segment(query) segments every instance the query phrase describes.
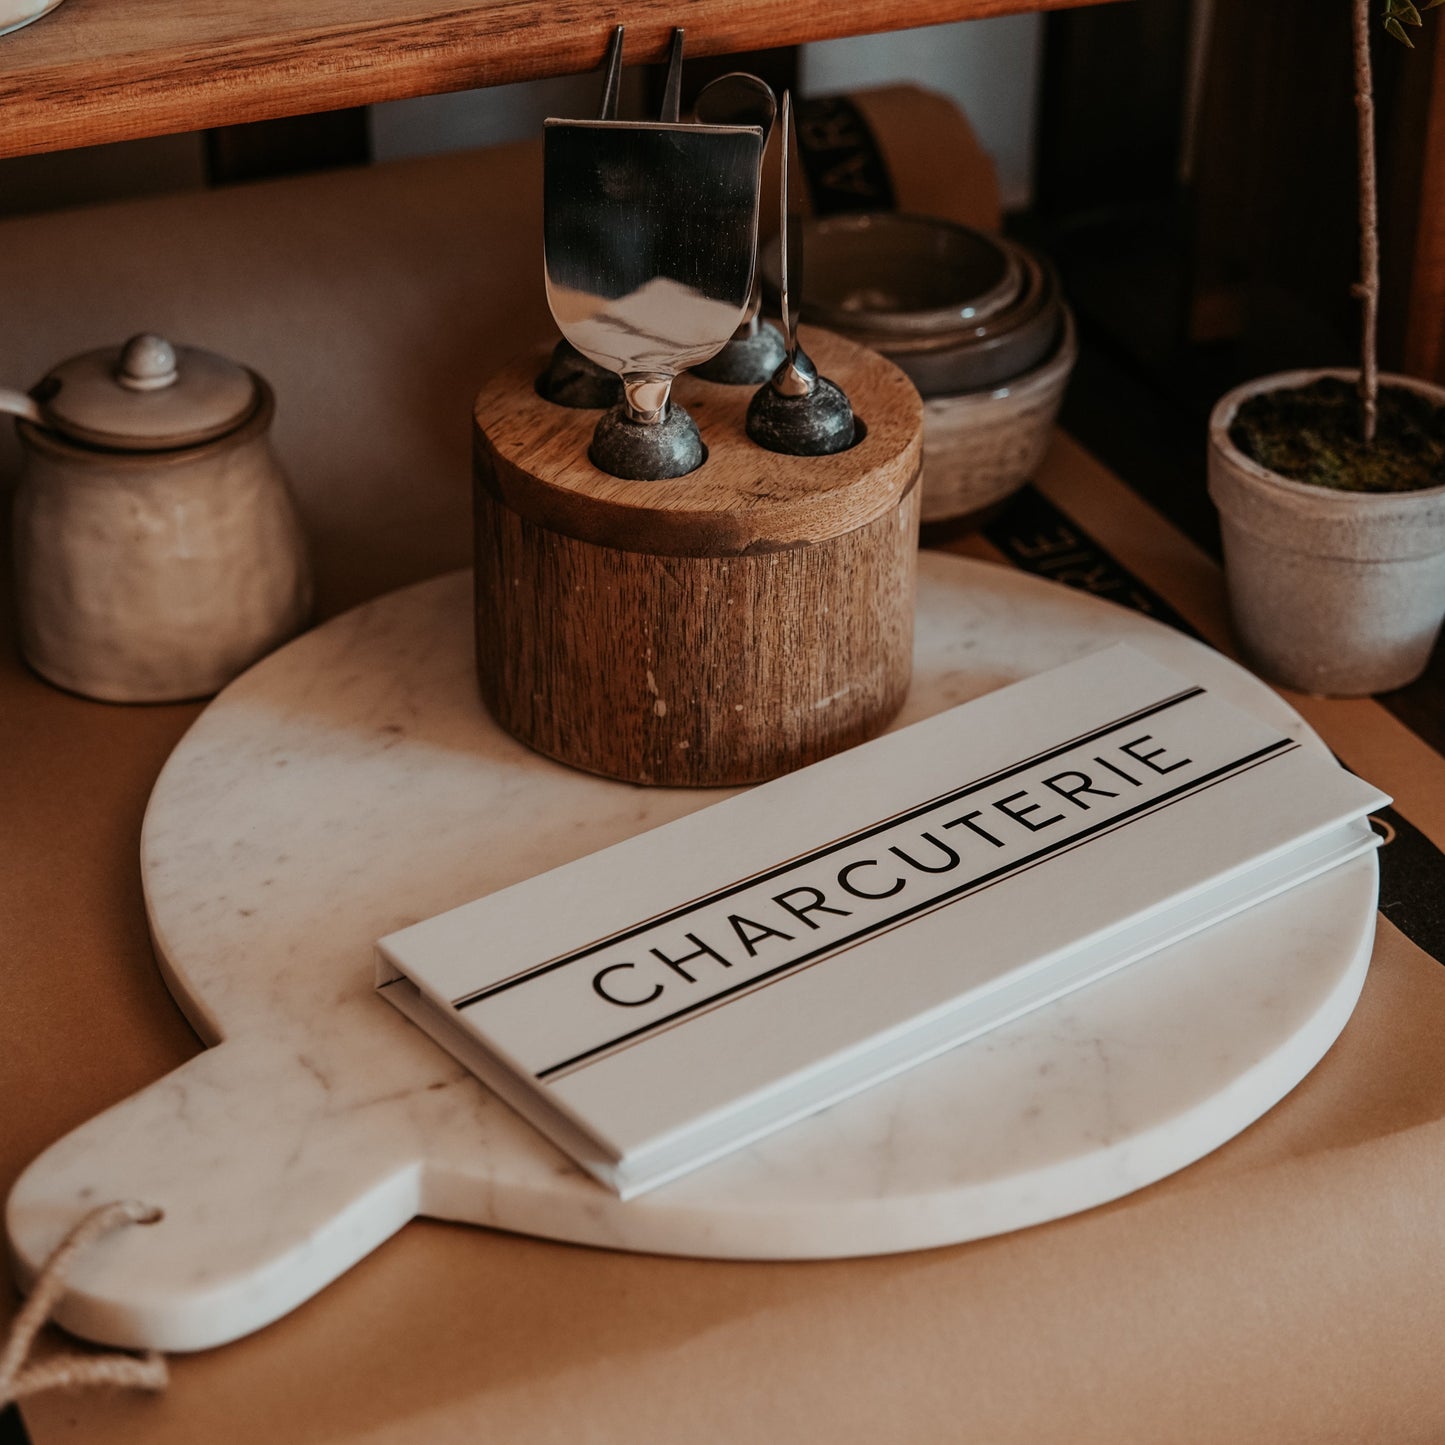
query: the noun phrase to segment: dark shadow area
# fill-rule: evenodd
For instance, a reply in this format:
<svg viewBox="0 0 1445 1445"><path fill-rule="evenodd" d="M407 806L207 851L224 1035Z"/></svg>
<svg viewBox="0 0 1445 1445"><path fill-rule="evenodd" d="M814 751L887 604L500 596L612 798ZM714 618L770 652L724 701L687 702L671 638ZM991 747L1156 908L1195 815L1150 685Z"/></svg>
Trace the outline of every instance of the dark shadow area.
<svg viewBox="0 0 1445 1445"><path fill-rule="evenodd" d="M1225 392L1249 378L1297 367L1358 365L1355 119L1347 6L1322 12L1308 0L1283 0L1264 8L1243 0L1216 0L1205 27L1192 0L1152 0L1147 6L1098 6L1048 15L1034 207L1010 220L1009 231L1054 259L1079 322L1080 358L1061 413L1060 424L1209 554L1219 557L1218 521L1206 491L1206 439L1210 409ZM1378 31L1373 48L1382 234L1381 368L1407 370L1411 306L1420 307L1417 249L1435 33L1426 31L1413 53ZM1379 700L1436 747L1445 747L1445 660L1439 647L1422 679Z"/></svg>

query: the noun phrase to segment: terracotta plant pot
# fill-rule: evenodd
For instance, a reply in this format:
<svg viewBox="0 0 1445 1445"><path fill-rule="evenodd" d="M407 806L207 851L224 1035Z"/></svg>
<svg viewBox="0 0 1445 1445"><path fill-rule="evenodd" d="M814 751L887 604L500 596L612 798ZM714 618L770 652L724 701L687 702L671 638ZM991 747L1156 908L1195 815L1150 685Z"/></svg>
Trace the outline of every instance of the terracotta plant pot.
<svg viewBox="0 0 1445 1445"><path fill-rule="evenodd" d="M1413 681L1424 670L1445 614L1445 486L1400 493L1346 492L1286 479L1242 454L1228 438L1239 406L1258 393L1301 387L1327 375L1354 381L1356 373L1339 369L1278 373L1235 388L1216 404L1209 423L1209 493L1220 513L1229 599L1236 633L1246 660L1267 680L1319 695L1356 696L1391 690ZM1445 406L1445 388L1393 374L1381 383L1405 387Z"/></svg>

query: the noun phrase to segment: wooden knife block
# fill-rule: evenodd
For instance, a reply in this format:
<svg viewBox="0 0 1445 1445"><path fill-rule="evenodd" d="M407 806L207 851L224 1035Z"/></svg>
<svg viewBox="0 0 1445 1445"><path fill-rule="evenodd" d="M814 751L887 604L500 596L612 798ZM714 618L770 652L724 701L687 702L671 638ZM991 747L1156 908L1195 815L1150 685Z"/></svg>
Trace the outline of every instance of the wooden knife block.
<svg viewBox="0 0 1445 1445"><path fill-rule="evenodd" d="M533 749L580 769L631 782L672 786L722 786L767 780L879 733L899 710L910 683L921 454L921 403L911 383L891 362L830 332L804 329L804 345L820 369L849 394L863 434L849 451L824 458L769 453L748 439L743 422L753 389L679 377L673 396L693 414L708 449L707 460L688 477L667 481L622 481L593 468L586 454L599 411L564 408L541 398L536 388L546 355L528 355L494 377L477 397L474 425L477 661L483 699L500 725Z"/></svg>

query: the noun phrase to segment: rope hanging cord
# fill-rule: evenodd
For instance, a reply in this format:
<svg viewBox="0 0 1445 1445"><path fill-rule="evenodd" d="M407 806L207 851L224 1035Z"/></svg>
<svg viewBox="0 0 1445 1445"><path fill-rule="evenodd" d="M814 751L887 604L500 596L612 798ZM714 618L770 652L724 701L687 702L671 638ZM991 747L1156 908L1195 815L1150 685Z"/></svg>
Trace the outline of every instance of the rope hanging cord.
<svg viewBox="0 0 1445 1445"><path fill-rule="evenodd" d="M124 1354L61 1354L36 1364L26 1364L34 1339L63 1294L67 1275L76 1258L102 1237L124 1224L153 1224L162 1218L161 1209L135 1201L118 1201L99 1207L80 1219L46 1261L0 1352L0 1407L50 1389L108 1385L161 1391L169 1381L165 1358L155 1350L139 1356Z"/></svg>

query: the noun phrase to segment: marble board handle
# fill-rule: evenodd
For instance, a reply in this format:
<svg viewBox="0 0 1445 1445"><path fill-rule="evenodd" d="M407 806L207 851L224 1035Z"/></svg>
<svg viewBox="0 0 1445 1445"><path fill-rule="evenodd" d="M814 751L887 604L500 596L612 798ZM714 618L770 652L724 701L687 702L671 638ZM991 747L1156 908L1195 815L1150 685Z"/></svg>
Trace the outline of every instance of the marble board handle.
<svg viewBox="0 0 1445 1445"><path fill-rule="evenodd" d="M153 1227L118 1232L79 1260L55 1318L63 1327L90 1340L121 1347L195 1351L231 1341L279 1317L329 1283L419 1212L423 1170L417 1151L417 1095L410 1093L327 1112L327 1069L301 1049L281 1053L273 1037L226 1041L75 1130L37 1157L17 1182L7 1204L7 1224L19 1282L27 1288L46 1257L77 1219L99 1204L128 1197L158 1205L165 1217ZM388 1137L397 1141L394 1153L377 1144Z"/></svg>

